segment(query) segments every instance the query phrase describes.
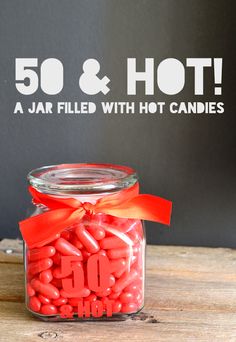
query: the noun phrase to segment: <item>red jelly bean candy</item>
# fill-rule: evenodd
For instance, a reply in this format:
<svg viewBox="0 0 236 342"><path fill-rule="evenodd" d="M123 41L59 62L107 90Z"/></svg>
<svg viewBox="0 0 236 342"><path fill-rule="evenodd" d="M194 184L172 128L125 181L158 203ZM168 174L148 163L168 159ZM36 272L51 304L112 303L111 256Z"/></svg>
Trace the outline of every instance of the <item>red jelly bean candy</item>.
<svg viewBox="0 0 236 342"><path fill-rule="evenodd" d="M104 250L98 250L100 251L96 254L100 255L107 256L106 251Z"/></svg>
<svg viewBox="0 0 236 342"><path fill-rule="evenodd" d="M109 299L112 300L116 299L120 296L121 292L113 292L109 295Z"/></svg>
<svg viewBox="0 0 236 342"><path fill-rule="evenodd" d="M118 237L114 236L112 237L108 237L103 239L100 243L100 247L103 249L110 249L122 247L127 247L127 243Z"/></svg>
<svg viewBox="0 0 236 342"><path fill-rule="evenodd" d="M119 301L115 301L112 306L112 309L114 313L116 313L120 312L122 307L122 303Z"/></svg>
<svg viewBox="0 0 236 342"><path fill-rule="evenodd" d="M29 283L27 285L27 294L30 298L31 297L35 295L35 291Z"/></svg>
<svg viewBox="0 0 236 342"><path fill-rule="evenodd" d="M83 248L83 245L82 244L78 239L76 235L72 235L71 239L70 240L70 241L76 248L81 249Z"/></svg>
<svg viewBox="0 0 236 342"><path fill-rule="evenodd" d="M115 279L114 275L110 274L109 279L109 287L112 287L115 283L116 280Z"/></svg>
<svg viewBox="0 0 236 342"><path fill-rule="evenodd" d="M63 280L59 279L54 278L51 282L51 284L55 286L55 287L59 289L60 288L62 288L62 281Z"/></svg>
<svg viewBox="0 0 236 342"><path fill-rule="evenodd" d="M134 297L132 293L128 292L123 292L119 297L120 301L125 304L127 303L131 303L134 302Z"/></svg>
<svg viewBox="0 0 236 342"><path fill-rule="evenodd" d="M127 264L126 260L122 258L121 259L115 260L110 260L110 267L111 273L112 273L125 269L125 268Z"/></svg>
<svg viewBox="0 0 236 342"><path fill-rule="evenodd" d="M100 299L104 306L109 300L108 297L103 297Z"/></svg>
<svg viewBox="0 0 236 342"><path fill-rule="evenodd" d="M83 261L87 261L88 259L91 255L92 254L87 251L88 250L82 249L81 251L83 259Z"/></svg>
<svg viewBox="0 0 236 342"><path fill-rule="evenodd" d="M59 265L61 264L61 254L58 252L56 252L54 256L52 258L54 264Z"/></svg>
<svg viewBox="0 0 236 342"><path fill-rule="evenodd" d="M103 291L97 292L96 291L96 295L99 297L106 297L110 295L111 293L111 288L108 288Z"/></svg>
<svg viewBox="0 0 236 342"><path fill-rule="evenodd" d="M31 310L35 312L39 312L41 307L41 303L39 299L35 296L34 296L30 298L29 303L28 305Z"/></svg>
<svg viewBox="0 0 236 342"><path fill-rule="evenodd" d="M28 257L29 261L36 261L47 258L52 257L55 253L56 251L54 247L52 246L45 246L40 248L30 249L28 252Z"/></svg>
<svg viewBox="0 0 236 342"><path fill-rule="evenodd" d="M59 298L60 295L58 289L54 286L51 284L45 284L40 281L37 279L32 279L31 284L35 291L39 292L40 293L46 297L51 299L55 299Z"/></svg>
<svg viewBox="0 0 236 342"><path fill-rule="evenodd" d="M73 245L69 242L63 238L60 238L56 240L55 245L56 250L60 252L62 255L69 256L73 256L73 255L81 257L82 256L80 250L79 250Z"/></svg>
<svg viewBox="0 0 236 342"><path fill-rule="evenodd" d="M43 305L41 308L40 312L45 315L50 315L57 314L57 310L56 306L52 305L53 304L49 304L47 305Z"/></svg>
<svg viewBox="0 0 236 342"><path fill-rule="evenodd" d="M93 302L97 300L97 296L95 294L91 294L87 297L86 298L85 300L88 301Z"/></svg>
<svg viewBox="0 0 236 342"><path fill-rule="evenodd" d="M51 258L47 258L38 261L29 263L28 266L28 273L32 275L34 275L38 273L48 269L52 266L53 262Z"/></svg>
<svg viewBox="0 0 236 342"><path fill-rule="evenodd" d="M136 282L135 282L131 284L126 287L125 287L124 291L127 292L135 293L139 292L140 288L140 285Z"/></svg>
<svg viewBox="0 0 236 342"><path fill-rule="evenodd" d="M112 216L111 225L115 227L117 227L115 226L119 227L119 231L124 232L122 233L126 233L130 229L131 221L128 219L113 217Z"/></svg>
<svg viewBox="0 0 236 342"><path fill-rule="evenodd" d="M79 302L83 301L83 298L79 297L81 298L70 298L68 299L68 303L73 306L77 306ZM87 301L87 298L86 299Z"/></svg>
<svg viewBox="0 0 236 342"><path fill-rule="evenodd" d="M123 304L122 307L121 312L126 313L132 313L137 312L138 306L134 303L129 303L127 304Z"/></svg>
<svg viewBox="0 0 236 342"><path fill-rule="evenodd" d="M113 291L116 292L122 291L123 289L129 285L134 281L136 280L138 276L138 272L134 269L131 269L130 272L124 274L117 280L115 285L112 288Z"/></svg>
<svg viewBox="0 0 236 342"><path fill-rule="evenodd" d="M132 247L130 247L126 246L126 247L110 249L107 252L107 256L111 259L115 259L119 258L128 257L131 255Z"/></svg>
<svg viewBox="0 0 236 342"><path fill-rule="evenodd" d="M131 266L137 261L137 257L135 256L134 256L130 259L132 260L128 259L126 262L126 266L122 269L118 271L113 273L116 278L120 278L123 273L124 275L124 272L128 270L130 266ZM137 267L132 267L135 268Z"/></svg>
<svg viewBox="0 0 236 342"><path fill-rule="evenodd" d="M49 298L46 297L41 294L39 294L38 297L41 303L44 304L50 304L50 302L51 302Z"/></svg>
<svg viewBox="0 0 236 342"><path fill-rule="evenodd" d="M139 304L141 304L143 300L141 293L137 293L134 297L135 297L135 301Z"/></svg>
<svg viewBox="0 0 236 342"><path fill-rule="evenodd" d="M60 306L66 304L68 301L68 299L63 297L61 297L57 299L52 301L52 304L56 306Z"/></svg>
<svg viewBox="0 0 236 342"><path fill-rule="evenodd" d="M105 236L105 230L101 227L100 227L97 225L90 225L86 226L87 231L94 237L94 239L98 240L102 240Z"/></svg>
<svg viewBox="0 0 236 342"><path fill-rule="evenodd" d="M63 290L64 289L60 290L60 292L61 296L65 298L82 297L87 297L89 296L91 292L88 288L85 288L81 290L75 293L76 292L70 293L69 293Z"/></svg>
<svg viewBox="0 0 236 342"><path fill-rule="evenodd" d="M98 243L93 237L85 228L81 223L76 229L75 231L78 238L89 253L96 253L98 252L100 248Z"/></svg>
<svg viewBox="0 0 236 342"><path fill-rule="evenodd" d="M123 273L124 275L124 273L127 269L128 264L127 266L126 264L126 267L125 267L119 271L113 273L116 278L120 278Z"/></svg>
<svg viewBox="0 0 236 342"><path fill-rule="evenodd" d="M39 280L44 283L46 283L44 284L50 283L53 278L52 272L49 268L49 270L42 271L39 275Z"/></svg>

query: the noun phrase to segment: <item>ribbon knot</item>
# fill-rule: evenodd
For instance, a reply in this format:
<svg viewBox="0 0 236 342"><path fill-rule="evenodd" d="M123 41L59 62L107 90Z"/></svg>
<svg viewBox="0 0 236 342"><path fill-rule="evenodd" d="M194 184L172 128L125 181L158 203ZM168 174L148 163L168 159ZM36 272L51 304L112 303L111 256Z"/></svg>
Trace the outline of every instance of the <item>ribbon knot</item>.
<svg viewBox="0 0 236 342"><path fill-rule="evenodd" d="M87 214L91 215L95 213L95 205L89 202L84 202L82 205L82 206L86 212Z"/></svg>
<svg viewBox="0 0 236 342"><path fill-rule="evenodd" d="M20 230L25 241L29 248L32 248L49 243L55 239L55 235L79 222L86 214L92 215L97 213L101 213L121 218L144 220L153 221L168 225L170 224L172 205L171 201L156 196L145 194L139 194L139 186L137 182L135 185L130 188L122 190L117 193L111 195L107 195L101 198L94 204L87 202L83 203L74 198L57 197L39 192L34 188L30 186L29 190L33 198L34 204L42 204L49 210L38 215L32 216L20 222L19 221Z"/></svg>

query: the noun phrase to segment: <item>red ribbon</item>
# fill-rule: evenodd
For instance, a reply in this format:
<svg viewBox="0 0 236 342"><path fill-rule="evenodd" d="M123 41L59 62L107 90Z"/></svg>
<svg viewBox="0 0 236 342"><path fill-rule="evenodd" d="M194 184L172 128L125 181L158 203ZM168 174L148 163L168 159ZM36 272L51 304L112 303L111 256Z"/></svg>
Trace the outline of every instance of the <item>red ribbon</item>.
<svg viewBox="0 0 236 342"><path fill-rule="evenodd" d="M38 192L36 189L30 186L29 190L33 198L34 204L42 204L50 209L38 215L30 217L20 222L19 221L20 230L25 241L29 248L48 243L54 239L56 234L71 226L83 218L84 214L93 214L102 213L122 218L136 219L153 221L168 225L170 225L171 212L172 208L172 202L168 200L155 196L146 194L139 194L139 185L137 184L128 189L122 190L115 194L105 196L100 199L94 204L87 202L82 203L78 200L73 198L60 198Z"/></svg>

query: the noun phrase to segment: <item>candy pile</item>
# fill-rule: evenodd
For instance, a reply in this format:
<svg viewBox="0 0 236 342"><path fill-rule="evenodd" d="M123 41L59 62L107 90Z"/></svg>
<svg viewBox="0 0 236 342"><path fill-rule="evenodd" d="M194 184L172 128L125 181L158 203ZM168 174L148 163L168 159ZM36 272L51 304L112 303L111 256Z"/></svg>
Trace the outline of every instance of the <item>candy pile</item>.
<svg viewBox="0 0 236 342"><path fill-rule="evenodd" d="M103 214L97 214L90 217L86 216L80 223L57 235L53 241L32 249L26 249L27 304L30 310L36 313L44 315L59 315L66 318L76 315L80 317L99 317L103 315L111 316L115 314L124 314L137 312L143 305L144 247L143 227L140 220L122 219Z"/></svg>

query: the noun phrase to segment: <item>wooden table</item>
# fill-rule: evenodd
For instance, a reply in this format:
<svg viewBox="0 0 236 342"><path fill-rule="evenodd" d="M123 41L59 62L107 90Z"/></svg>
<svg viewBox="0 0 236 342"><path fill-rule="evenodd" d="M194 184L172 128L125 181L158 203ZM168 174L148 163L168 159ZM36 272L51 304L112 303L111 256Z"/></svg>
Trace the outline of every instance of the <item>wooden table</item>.
<svg viewBox="0 0 236 342"><path fill-rule="evenodd" d="M22 257L21 253L22 243L12 240L3 240L0 244L0 342L35 342L45 340L49 341L78 342L83 341L87 342L120 341L163 341L178 342L185 341L189 342L196 341L227 342L236 340L236 251L231 249L163 246L147 246L147 265L146 304L143 312L122 322L76 322L48 323L40 321L28 314L24 306L24 287Z"/></svg>

